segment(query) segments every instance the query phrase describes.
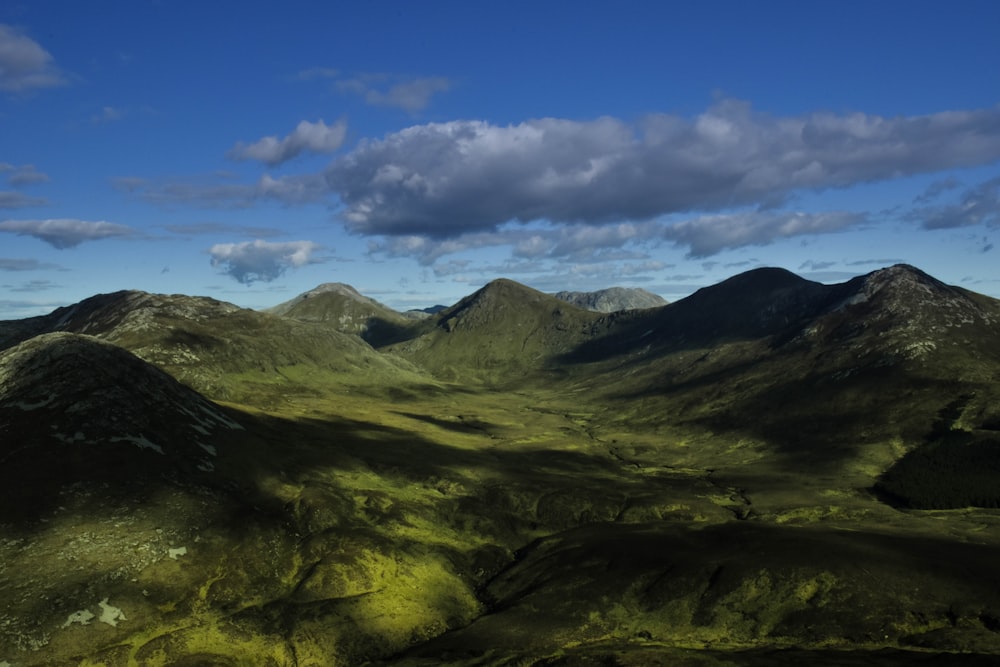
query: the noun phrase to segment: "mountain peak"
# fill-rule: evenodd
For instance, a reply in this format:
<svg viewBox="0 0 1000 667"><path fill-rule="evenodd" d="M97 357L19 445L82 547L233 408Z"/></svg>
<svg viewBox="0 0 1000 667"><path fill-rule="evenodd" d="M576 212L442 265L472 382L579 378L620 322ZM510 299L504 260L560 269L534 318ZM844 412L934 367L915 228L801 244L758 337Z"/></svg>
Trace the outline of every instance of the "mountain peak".
<svg viewBox="0 0 1000 667"><path fill-rule="evenodd" d="M563 291L554 294L555 298L565 301L579 307L596 312L609 313L624 310L629 310L653 308L667 305L667 301L658 295L640 288L627 288L617 286L591 292Z"/></svg>

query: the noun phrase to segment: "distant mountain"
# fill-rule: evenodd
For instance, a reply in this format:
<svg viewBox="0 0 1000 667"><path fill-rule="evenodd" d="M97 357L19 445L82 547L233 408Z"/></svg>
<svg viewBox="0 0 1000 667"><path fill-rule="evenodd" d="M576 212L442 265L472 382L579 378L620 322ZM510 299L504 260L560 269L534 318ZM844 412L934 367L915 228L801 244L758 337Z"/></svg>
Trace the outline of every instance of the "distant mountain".
<svg viewBox="0 0 1000 667"><path fill-rule="evenodd" d="M553 294L556 298L591 311L607 313L623 310L646 309L667 305L667 301L658 295L640 288L611 287L606 289L590 292L563 291Z"/></svg>
<svg viewBox="0 0 1000 667"><path fill-rule="evenodd" d="M326 283L266 311L273 314L305 321L324 322L345 333L357 334L367 339L378 341L392 336L394 331L409 324L411 318L387 307L375 300L361 294L351 286L341 283Z"/></svg>
<svg viewBox="0 0 1000 667"><path fill-rule="evenodd" d="M393 377L392 383L419 381L417 370L375 351L357 336L346 334L321 322L310 322L254 311L205 297L153 294L133 290L97 295L47 315L9 323L0 322L0 350L39 334L61 331L91 335L121 346L216 400L260 400L298 386L307 391L311 382L329 383L335 375L347 384L367 384L378 377Z"/></svg>
<svg viewBox="0 0 1000 667"><path fill-rule="evenodd" d="M508 279L499 279L491 282L470 296L418 323L405 339L385 348L400 354L441 377L453 379L485 379L490 383L503 383L523 379L523 374L546 368L550 359L569 351L586 339L588 326L600 316Z"/></svg>

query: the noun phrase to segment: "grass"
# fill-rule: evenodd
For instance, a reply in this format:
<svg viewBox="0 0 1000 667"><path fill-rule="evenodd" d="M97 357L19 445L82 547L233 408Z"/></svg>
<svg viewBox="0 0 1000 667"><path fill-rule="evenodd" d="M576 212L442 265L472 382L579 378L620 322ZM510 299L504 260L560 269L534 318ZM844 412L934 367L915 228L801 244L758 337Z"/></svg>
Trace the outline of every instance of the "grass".
<svg viewBox="0 0 1000 667"><path fill-rule="evenodd" d="M754 337L770 320L757 318L735 334L718 337L720 319L684 305L698 336L680 340L666 312L605 317L584 313L502 281L402 333L380 352L315 322L294 322L212 306L210 318L166 317L167 328L109 332L220 404L244 430L219 432L214 472L201 474L158 457L132 469L131 457L159 455L124 446L115 466L143 473L136 480L84 475L18 522L10 510L0 538L0 594L8 603L0 636L0 659L16 664L365 664L695 664L988 664L1000 654L1000 519L993 509L912 510L888 504L871 489L878 483L911 484L944 461L957 463L956 480L992 461L997 421L996 355L987 344L939 345L933 357L891 356L910 343L901 339L884 348L886 326L858 330L838 311L801 336ZM758 274L801 314L813 308L806 297L820 289L779 274ZM66 617L107 597L129 620L63 628ZM15 415L41 457L58 453L44 431L50 415L7 412L0 395L0 415ZM702 294L703 303L728 303L725 289ZM653 321L665 329L639 345ZM157 411L168 424L171 404ZM20 488L8 469L7 488Z"/></svg>

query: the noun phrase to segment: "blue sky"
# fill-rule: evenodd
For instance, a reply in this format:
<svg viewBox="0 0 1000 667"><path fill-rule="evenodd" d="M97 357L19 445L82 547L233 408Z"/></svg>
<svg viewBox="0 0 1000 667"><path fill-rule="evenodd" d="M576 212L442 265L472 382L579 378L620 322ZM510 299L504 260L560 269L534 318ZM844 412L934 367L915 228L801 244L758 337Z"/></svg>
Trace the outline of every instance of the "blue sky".
<svg viewBox="0 0 1000 667"><path fill-rule="evenodd" d="M324 282L344 282L397 309L449 304L501 275L549 292L635 285L674 299L757 265L781 266L814 280L836 283L891 263L909 262L948 282L1000 298L1000 77L1000 4L989 2L742 2L492 3L91 1L11 0L0 6L0 320L41 314L99 292L127 289L207 295L250 307L269 307Z"/></svg>

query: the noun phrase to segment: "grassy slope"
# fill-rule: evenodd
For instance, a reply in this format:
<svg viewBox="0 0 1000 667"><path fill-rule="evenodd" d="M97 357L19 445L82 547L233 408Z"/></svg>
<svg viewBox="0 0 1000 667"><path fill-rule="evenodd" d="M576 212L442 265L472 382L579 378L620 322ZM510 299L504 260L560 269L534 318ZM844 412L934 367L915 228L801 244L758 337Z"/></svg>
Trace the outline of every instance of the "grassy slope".
<svg viewBox="0 0 1000 667"><path fill-rule="evenodd" d="M697 664L749 664L844 663L845 653L807 651L854 648L882 662L924 659L920 650L997 653L1000 609L992 580L1000 533L993 511L898 512L867 491L880 472L928 433L952 392L980 388L950 423L961 428L991 423L992 347L969 346L981 337L976 321L944 332L960 344L880 365L887 353L919 341L898 339L880 348L887 330L873 320L870 331L845 331L858 312L830 310L807 337L755 338L747 333L716 341L711 321L678 344L666 310L652 313L665 333L649 344L649 324L631 316L601 319L551 302L503 281L462 302L417 330L422 335L390 349L435 371L433 383L402 361L386 360L415 381L396 389L392 369L358 378L340 361L319 366L308 356L276 373L217 364L222 382L213 398L237 395L252 404L228 403L229 412L247 431L220 452L219 470L245 484L237 496L213 496L194 487L168 485L142 498L87 500L89 544L70 546L85 494L70 495L41 523L2 543L6 586L27 572L23 588L61 601L53 611L24 613L55 620L20 636L50 642L39 656L103 655L112 665L134 659L164 665L181 655L219 664L269 655L279 664L354 664L417 644L423 647L393 660L402 664L494 664L547 657L551 664L675 659ZM58 619L110 593L132 622L60 629ZM532 373L602 331L632 344L580 358L560 375ZM803 285L781 274L765 275L765 286L796 301ZM49 577L67 557L86 557L87 589L80 575ZM257 344L290 330L250 318ZM125 539L149 546L155 557L129 560ZM215 334L235 314L218 316L193 333ZM187 332L195 325L159 314L156 321ZM168 547L190 546L190 557L169 558ZM170 350L156 337L137 348ZM874 298L849 306L879 312ZM217 347L188 346L200 356ZM789 652L762 654L761 645ZM452 376L479 382L447 383Z"/></svg>

